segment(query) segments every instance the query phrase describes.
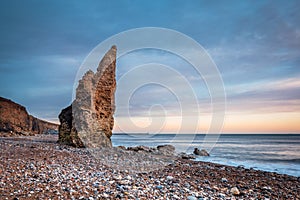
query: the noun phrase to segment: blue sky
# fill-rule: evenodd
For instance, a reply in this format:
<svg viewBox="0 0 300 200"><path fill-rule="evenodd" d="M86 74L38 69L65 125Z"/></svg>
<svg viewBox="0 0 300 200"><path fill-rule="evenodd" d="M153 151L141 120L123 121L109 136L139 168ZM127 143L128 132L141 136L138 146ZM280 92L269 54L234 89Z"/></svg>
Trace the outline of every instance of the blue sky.
<svg viewBox="0 0 300 200"><path fill-rule="evenodd" d="M34 115L47 120L56 121L60 110L70 104L75 76L82 61L97 44L115 34L129 29L141 27L163 27L179 31L191 37L201 44L208 52L219 68L224 81L228 102L227 111L229 120L225 126L226 132L259 132L260 119L267 119L266 127L262 128L261 132L296 132L300 131L300 92L300 11L300 1L294 1L159 1L52 1L14 0L10 1L2 0L0 4L0 22L1 26L0 35L0 96L6 97L26 106L28 111ZM176 68L182 61L175 62L174 57L154 51L144 52L144 56L163 58ZM143 115L143 108L148 108L144 101L145 95L137 95L133 110L137 116ZM141 56L136 52L119 61L119 65L126 63L133 63ZM176 113L176 102L173 107L171 96L160 103L169 105L170 112ZM141 94L156 89L150 86L140 90ZM206 100L199 95L199 102L206 104ZM249 128L245 123L254 118L257 122L248 124ZM275 122L280 123L277 128L269 128ZM238 123L245 124L238 126L233 124L238 119ZM121 68L117 73L123 73ZM186 74L192 74L191 70Z"/></svg>

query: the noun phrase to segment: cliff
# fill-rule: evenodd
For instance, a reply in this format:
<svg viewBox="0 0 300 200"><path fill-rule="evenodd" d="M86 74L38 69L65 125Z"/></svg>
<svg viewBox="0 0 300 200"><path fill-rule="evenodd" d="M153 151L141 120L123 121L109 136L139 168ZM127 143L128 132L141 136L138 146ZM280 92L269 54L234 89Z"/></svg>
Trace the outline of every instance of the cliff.
<svg viewBox="0 0 300 200"><path fill-rule="evenodd" d="M0 98L0 136L24 135L29 135L40 134L45 133L50 130L57 130L59 125L42 120L41 120L33 116L29 115L25 107L14 102L8 99L1 97Z"/></svg>

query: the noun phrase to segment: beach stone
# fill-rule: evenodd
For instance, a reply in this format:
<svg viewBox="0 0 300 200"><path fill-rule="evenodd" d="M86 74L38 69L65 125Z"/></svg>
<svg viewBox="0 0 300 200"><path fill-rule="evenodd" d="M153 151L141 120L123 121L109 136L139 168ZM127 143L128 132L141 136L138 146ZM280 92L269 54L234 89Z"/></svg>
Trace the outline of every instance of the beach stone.
<svg viewBox="0 0 300 200"><path fill-rule="evenodd" d="M233 189L232 187L230 191L233 195L237 196L240 195L240 192L237 187L233 187Z"/></svg>
<svg viewBox="0 0 300 200"><path fill-rule="evenodd" d="M190 154L187 154L183 152L178 155L178 156L182 158L183 159L195 159L195 156Z"/></svg>
<svg viewBox="0 0 300 200"><path fill-rule="evenodd" d="M225 198L227 196L225 194L221 193L218 194L220 198Z"/></svg>
<svg viewBox="0 0 300 200"><path fill-rule="evenodd" d="M225 178L223 178L222 177L221 182L225 182L224 183L229 181Z"/></svg>
<svg viewBox="0 0 300 200"><path fill-rule="evenodd" d="M34 164L32 163L31 162L29 167L31 170L35 170L36 168Z"/></svg>
<svg viewBox="0 0 300 200"><path fill-rule="evenodd" d="M269 186L265 186L261 189L271 191L273 189Z"/></svg>
<svg viewBox="0 0 300 200"><path fill-rule="evenodd" d="M187 200L197 200L197 198L193 196L189 196L188 195Z"/></svg>
<svg viewBox="0 0 300 200"><path fill-rule="evenodd" d="M128 150L135 151L137 152L140 151L150 152L150 147L145 146L141 145L140 146L132 147L128 147Z"/></svg>
<svg viewBox="0 0 300 200"><path fill-rule="evenodd" d="M111 139L114 122L113 116L115 109L115 104L114 95L116 87L115 70L116 72L116 46L112 46L110 50L106 53L98 65L97 71L95 74L92 70L87 71L79 82L76 91L76 97L72 104L66 108L62 110L59 116L60 123L59 130L59 138L58 142L61 143L77 147L89 147L93 148L102 147L112 147Z"/></svg>
<svg viewBox="0 0 300 200"><path fill-rule="evenodd" d="M209 154L206 150L202 149L200 150L197 148L195 148L193 153L196 155L203 156L209 156Z"/></svg>
<svg viewBox="0 0 300 200"><path fill-rule="evenodd" d="M155 187L160 190L164 188L163 187L162 185L159 185Z"/></svg>

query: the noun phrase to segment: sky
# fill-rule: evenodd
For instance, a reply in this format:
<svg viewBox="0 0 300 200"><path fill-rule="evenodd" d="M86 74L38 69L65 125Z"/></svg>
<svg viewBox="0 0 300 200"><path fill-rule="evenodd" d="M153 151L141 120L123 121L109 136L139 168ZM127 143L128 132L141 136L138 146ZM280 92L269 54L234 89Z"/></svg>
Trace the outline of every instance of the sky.
<svg viewBox="0 0 300 200"><path fill-rule="evenodd" d="M58 122L58 115L62 109L71 103L73 87L77 72L84 59L95 46L111 36L130 29L144 27L160 27L176 30L192 38L204 47L217 66L223 79L227 99L226 114L223 129L223 133L300 133L300 11L300 1L280 1L173 1L95 1L89 0L85 1L57 0L46 1L30 0L0 0L0 96L10 99L25 106L30 114L49 121ZM137 127L128 131L137 132L144 130L166 132L177 132L181 122L180 103L169 90L158 85L150 84L140 88L133 94L129 105L132 119ZM209 127L211 115L209 94L201 77L196 77L192 68L183 60L167 52L149 49L130 53L117 60L117 79L137 64L156 61L172 67L189 80L195 90L200 109L200 113L193 112L193 105L187 110L190 118L200 117L200 121L197 125L197 132L205 132ZM113 132L120 132L122 127L117 126L125 117L121 111L115 114L116 122ZM165 121L162 127L148 127L151 121ZM175 78L163 76L157 75L162 79ZM185 133L192 131L186 128ZM153 117L149 116L149 108ZM173 85L180 89L180 85Z"/></svg>

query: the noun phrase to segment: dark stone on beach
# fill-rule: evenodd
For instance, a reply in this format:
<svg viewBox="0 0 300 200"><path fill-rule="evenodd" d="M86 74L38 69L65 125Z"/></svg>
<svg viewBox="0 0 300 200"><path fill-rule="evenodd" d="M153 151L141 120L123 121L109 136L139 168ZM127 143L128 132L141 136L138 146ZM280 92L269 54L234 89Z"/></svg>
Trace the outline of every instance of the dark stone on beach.
<svg viewBox="0 0 300 200"><path fill-rule="evenodd" d="M203 149L199 150L198 148L195 148L193 153L196 155L203 156L210 156L208 152L207 151Z"/></svg>
<svg viewBox="0 0 300 200"><path fill-rule="evenodd" d="M222 177L221 182L224 182L225 183L229 181L225 178L223 178Z"/></svg>
<svg viewBox="0 0 300 200"><path fill-rule="evenodd" d="M160 190L164 187L160 185L159 185L155 187Z"/></svg>
<svg viewBox="0 0 300 200"><path fill-rule="evenodd" d="M175 154L175 147L171 145L162 145L155 147L150 147L142 145L138 146L132 147L128 147L126 150L137 152L144 152L149 153L155 155L159 155L174 156Z"/></svg>
<svg viewBox="0 0 300 200"><path fill-rule="evenodd" d="M173 156L175 153L175 147L171 145L161 145L157 146L157 150L160 151L158 152L164 155Z"/></svg>
<svg viewBox="0 0 300 200"><path fill-rule="evenodd" d="M195 159L195 156L190 154L187 154L183 152L178 155L178 156L183 159Z"/></svg>
<svg viewBox="0 0 300 200"><path fill-rule="evenodd" d="M137 152L140 151L150 152L150 147L145 146L141 145L140 146L132 147L128 147L128 150L135 151Z"/></svg>
<svg viewBox="0 0 300 200"><path fill-rule="evenodd" d="M237 168L237 169L244 170L245 168L245 166L243 165L239 165Z"/></svg>
<svg viewBox="0 0 300 200"><path fill-rule="evenodd" d="M96 73L90 70L86 72L80 81L76 90L76 97L72 104L66 108L62 110L59 116L60 121L59 134L59 138L58 142L78 147L89 147L93 148L106 147L112 147L111 139L114 122L113 116L115 109L114 95L116 87L115 70L116 72L116 46L113 46L104 56L100 62Z"/></svg>

